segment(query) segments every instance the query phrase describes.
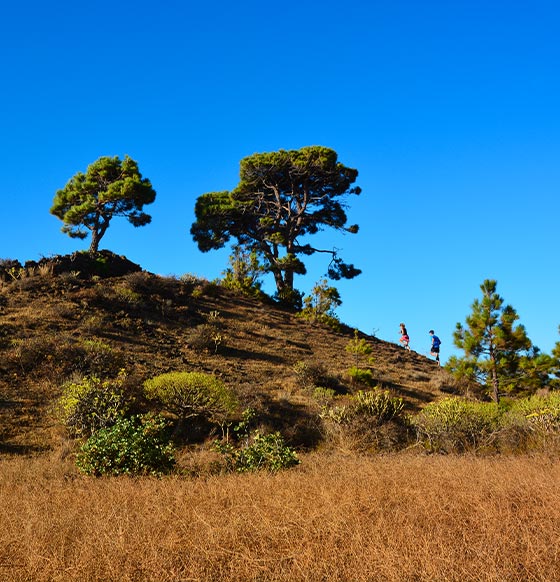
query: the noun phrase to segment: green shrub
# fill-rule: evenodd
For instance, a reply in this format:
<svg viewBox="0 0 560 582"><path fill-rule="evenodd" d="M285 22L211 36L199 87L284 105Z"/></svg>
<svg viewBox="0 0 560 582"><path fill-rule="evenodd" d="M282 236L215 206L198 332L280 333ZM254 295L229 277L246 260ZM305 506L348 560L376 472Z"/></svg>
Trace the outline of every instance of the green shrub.
<svg viewBox="0 0 560 582"><path fill-rule="evenodd" d="M401 416L404 408L403 398L391 396L388 390L377 389L366 391L361 390L352 397L347 405L341 405L325 408L320 416L324 419L339 424L347 424L360 417L369 423L377 426Z"/></svg>
<svg viewBox="0 0 560 582"><path fill-rule="evenodd" d="M303 302L304 308L296 315L306 320L325 325L336 331L341 331L341 325L338 317L334 311L342 303L338 290L334 287L329 287L326 279L321 279L312 289L309 295L304 298Z"/></svg>
<svg viewBox="0 0 560 582"><path fill-rule="evenodd" d="M221 380L213 375L200 372L169 372L144 381L144 391L147 398L160 402L162 406L183 420L194 417L202 417L214 422L221 423L236 409L238 402L235 393L224 385Z"/></svg>
<svg viewBox="0 0 560 582"><path fill-rule="evenodd" d="M526 419L529 425L537 429L553 432L560 430L560 392L553 392L549 394L541 396L536 395L513 401L512 405L505 416L508 417L521 416Z"/></svg>
<svg viewBox="0 0 560 582"><path fill-rule="evenodd" d="M246 472L260 470L266 470L274 472L294 466L300 462L295 451L285 443L283 438L279 432L263 435L256 430L249 442L240 448L236 448L230 443L215 442L215 449L225 457L228 470L240 472Z"/></svg>
<svg viewBox="0 0 560 582"><path fill-rule="evenodd" d="M158 476L169 472L173 469L175 462L173 447L168 438L168 432L165 420L161 417L150 415L141 415L128 418L120 418L113 426L96 431L81 448L76 460L77 467L84 473L92 476L111 475L154 475Z"/></svg>
<svg viewBox="0 0 560 582"><path fill-rule="evenodd" d="M59 418L73 436L89 436L97 430L113 425L127 411L128 403L123 388L126 375L122 370L117 379L102 381L96 377L88 377L79 382L70 382L64 385L62 394L56 405L56 411Z"/></svg>
<svg viewBox="0 0 560 582"><path fill-rule="evenodd" d="M550 450L560 444L560 393L552 392L547 395L537 395L512 401L504 409L500 425L500 443L503 449L511 451ZM501 403L507 402L504 398Z"/></svg>
<svg viewBox="0 0 560 582"><path fill-rule="evenodd" d="M353 397L355 413L360 414L372 419L377 424L381 424L401 415L404 408L403 398L391 396L388 390L378 389L367 391L360 391Z"/></svg>
<svg viewBox="0 0 560 582"><path fill-rule="evenodd" d="M482 447L490 445L496 429L499 425L500 411L494 403L486 403L476 402L454 397L450 397L437 402L429 404L417 415L411 420L416 430L418 441L428 450L432 452L462 452L470 450L476 450Z"/></svg>
<svg viewBox="0 0 560 582"><path fill-rule="evenodd" d="M355 416L354 410L351 406L345 405L336 405L334 406L330 406L324 407L320 415L321 419L324 421L331 422L340 425L349 424Z"/></svg>
<svg viewBox="0 0 560 582"><path fill-rule="evenodd" d="M336 395L336 391L330 388L318 386L314 388L312 395L314 399L321 403L325 403L332 402Z"/></svg>
<svg viewBox="0 0 560 582"><path fill-rule="evenodd" d="M347 372L348 375L353 383L362 384L368 386L373 386L375 382L372 371L370 369L366 369L354 367L351 367Z"/></svg>
<svg viewBox="0 0 560 582"><path fill-rule="evenodd" d="M281 304L285 306L290 307L296 310L301 310L302 304L302 293L296 289L291 289L286 287L278 291L274 294L274 298Z"/></svg>
<svg viewBox="0 0 560 582"><path fill-rule="evenodd" d="M229 289L239 291L245 294L259 298L265 296L261 289L261 285L260 278L264 272L264 268L260 263L258 255L256 251L248 249L240 245L234 245L232 254L229 258L230 267L223 272L224 278L221 282L221 285Z"/></svg>

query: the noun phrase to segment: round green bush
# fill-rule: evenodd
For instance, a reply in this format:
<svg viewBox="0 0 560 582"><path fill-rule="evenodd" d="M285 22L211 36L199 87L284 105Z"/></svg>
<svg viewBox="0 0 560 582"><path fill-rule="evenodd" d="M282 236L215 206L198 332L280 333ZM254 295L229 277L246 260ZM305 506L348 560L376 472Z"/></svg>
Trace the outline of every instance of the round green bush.
<svg viewBox="0 0 560 582"><path fill-rule="evenodd" d="M264 435L256 430L248 443L238 448L233 447L230 443L215 443L215 449L225 457L229 469L238 472L245 472L261 470L266 470L274 472L294 466L300 462L295 451L287 445L279 432Z"/></svg>
<svg viewBox="0 0 560 582"><path fill-rule="evenodd" d="M87 377L78 382L70 382L64 385L62 394L56 403L56 410L58 417L73 436L89 436L95 431L112 425L125 413L128 406L127 399L124 392L123 385L127 375L122 371L116 379L102 381L96 377Z"/></svg>
<svg viewBox="0 0 560 582"><path fill-rule="evenodd" d="M174 450L168 436L167 423L162 417L149 414L119 419L113 426L96 431L81 448L76 460L77 467L84 473L92 476L110 475L154 475L158 476L170 472L175 465Z"/></svg>
<svg viewBox="0 0 560 582"><path fill-rule="evenodd" d="M214 375L197 372L170 372L145 381L144 390L147 398L159 401L162 406L182 419L186 419L198 416L206 418L212 421L220 422L236 409L238 403L235 393L229 389Z"/></svg>

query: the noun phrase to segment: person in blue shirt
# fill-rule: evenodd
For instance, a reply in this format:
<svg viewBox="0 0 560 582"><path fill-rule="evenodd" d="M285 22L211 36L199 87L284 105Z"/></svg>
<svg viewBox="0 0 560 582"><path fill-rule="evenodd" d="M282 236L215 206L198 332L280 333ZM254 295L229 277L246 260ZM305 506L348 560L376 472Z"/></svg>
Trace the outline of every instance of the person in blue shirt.
<svg viewBox="0 0 560 582"><path fill-rule="evenodd" d="M430 354L435 357L436 362L440 365L440 354L439 356L441 342L439 338L435 333L434 330L430 330L429 333L431 337L431 350Z"/></svg>

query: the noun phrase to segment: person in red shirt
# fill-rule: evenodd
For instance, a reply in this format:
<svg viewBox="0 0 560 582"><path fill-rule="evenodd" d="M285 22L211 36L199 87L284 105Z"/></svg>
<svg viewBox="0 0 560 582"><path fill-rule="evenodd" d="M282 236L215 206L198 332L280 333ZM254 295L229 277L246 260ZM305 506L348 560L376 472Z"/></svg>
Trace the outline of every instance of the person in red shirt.
<svg viewBox="0 0 560 582"><path fill-rule="evenodd" d="M399 341L403 346L406 349L410 350L409 343L410 340L404 323L400 323L400 330L401 336L399 340Z"/></svg>

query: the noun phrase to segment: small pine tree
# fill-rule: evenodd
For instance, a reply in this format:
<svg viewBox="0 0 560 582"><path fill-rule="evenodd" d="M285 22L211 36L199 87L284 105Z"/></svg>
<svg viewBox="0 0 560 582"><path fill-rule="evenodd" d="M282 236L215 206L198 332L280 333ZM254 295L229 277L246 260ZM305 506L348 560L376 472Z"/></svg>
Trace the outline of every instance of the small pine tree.
<svg viewBox="0 0 560 582"><path fill-rule="evenodd" d="M323 323L335 328L340 328L340 323L334 309L342 304L338 290L332 286L328 286L327 279L322 279L313 286L310 294L304 298L303 303L304 307L299 315L305 319Z"/></svg>
<svg viewBox="0 0 560 582"><path fill-rule="evenodd" d="M257 295L261 294L261 283L260 278L265 270L260 262L256 250L246 248L241 245L234 245L229 259L230 267L223 272L224 276L222 283L225 287L238 290L251 295Z"/></svg>
<svg viewBox="0 0 560 582"><path fill-rule="evenodd" d="M347 352L354 355L355 360L354 365L355 369L359 367L359 361L360 357L364 357L369 355L372 351L371 347L364 338L359 338L359 333L357 329L355 329L353 339L349 341L345 348Z"/></svg>
<svg viewBox="0 0 560 582"><path fill-rule="evenodd" d="M500 388L510 391L514 386L519 370L521 354L532 347L523 325L514 325L518 318L516 311L509 305L504 305L504 299L496 292L497 284L496 280L485 280L480 287L482 291L482 300L476 299L472 305L472 312L466 319L466 327L458 322L454 334L454 344L465 352L465 358L450 358L449 367L457 375L462 376L466 371L490 388L493 400L499 402Z"/></svg>

